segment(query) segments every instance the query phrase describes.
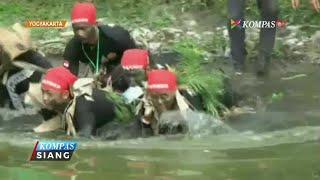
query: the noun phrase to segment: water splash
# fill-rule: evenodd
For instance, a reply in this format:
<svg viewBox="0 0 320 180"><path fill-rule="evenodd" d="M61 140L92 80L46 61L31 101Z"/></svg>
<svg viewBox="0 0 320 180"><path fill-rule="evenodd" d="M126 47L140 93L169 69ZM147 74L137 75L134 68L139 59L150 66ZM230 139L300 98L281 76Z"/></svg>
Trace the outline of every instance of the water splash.
<svg viewBox="0 0 320 180"><path fill-rule="evenodd" d="M320 138L320 127L305 126L276 131L261 133L256 133L252 131L243 132L243 133L236 132L222 121L202 113L191 113L185 112L181 114L180 120L175 116L169 116L175 114L172 112L166 115L169 117L174 118L174 122L185 122L189 127L189 132L185 135L170 135L147 138L138 138L127 140L107 141L96 139L90 139L86 140L78 139L79 143L79 147L76 149L101 149L110 148L133 149L139 149L180 150L178 149L198 150L202 152L207 151L227 149L235 149L271 146L282 144L301 143L312 141L318 141ZM23 117L13 119L9 121L2 121L0 132L0 144L4 146L7 144L13 147L29 147L31 150L37 140L53 140L60 139L71 140L72 138L66 136L64 132L50 133L44 133L38 134L27 130L31 130L33 125L37 125L39 121L36 116L29 116L31 117L21 116ZM161 122L165 123L164 118Z"/></svg>
<svg viewBox="0 0 320 180"><path fill-rule="evenodd" d="M38 112L38 110L34 108L27 108L19 110L15 110L8 108L10 107L6 107L4 108L0 108L0 114L1 120L5 121L9 121L14 119L17 118L22 117L28 115L36 115Z"/></svg>
<svg viewBox="0 0 320 180"><path fill-rule="evenodd" d="M236 130L235 130L225 123L219 119L211 115L200 112L188 111L169 111L162 114L159 121L158 122L159 126L158 124L159 129L163 128L164 127L168 127L172 133L177 126L182 126L184 132L187 132L187 134L193 137L197 137L198 138L213 135L217 135L229 133L236 133Z"/></svg>

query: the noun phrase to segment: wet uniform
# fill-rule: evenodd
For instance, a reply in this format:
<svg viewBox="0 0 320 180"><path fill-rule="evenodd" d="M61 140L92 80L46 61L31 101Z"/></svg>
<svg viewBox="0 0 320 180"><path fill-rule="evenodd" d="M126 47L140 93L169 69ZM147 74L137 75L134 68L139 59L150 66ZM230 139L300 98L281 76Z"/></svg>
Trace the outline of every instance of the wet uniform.
<svg viewBox="0 0 320 180"><path fill-rule="evenodd" d="M99 41L100 49L99 54L100 66L105 66L110 73L114 67L120 63L121 58L124 51L128 49L135 48L136 46L128 31L119 26L112 27L105 25L98 25L99 33ZM91 63L96 64L97 50L98 46L91 48L89 44L82 44L80 40L75 37L73 37L68 43L65 49L64 56L65 61L64 66L68 68L73 74L78 75L79 69L79 62L91 65L90 66L93 71L95 67ZM107 57L109 53L116 53L117 55L115 59L110 60L110 62L106 62L102 57ZM89 58L91 59L92 63L90 62Z"/></svg>
<svg viewBox="0 0 320 180"><path fill-rule="evenodd" d="M93 89L93 92L92 97L95 101L91 101L87 100L84 96L81 96L77 97L76 102L74 118L75 118L75 128L79 135L91 135L89 134L95 135L96 131L96 129L101 127L105 124L109 122L114 120L116 116L114 103L110 100L107 99L104 91L96 89Z"/></svg>
<svg viewBox="0 0 320 180"><path fill-rule="evenodd" d="M94 101L87 100L84 96L80 96L76 98L76 102L74 114L73 119L74 117L74 125L78 135L81 136L87 137L91 135L96 135L96 130L106 124L114 120L116 116L114 103L106 98L104 90L93 89L92 97ZM50 118L54 117L59 114L54 111L46 109L41 109L40 113L45 120L49 120Z"/></svg>

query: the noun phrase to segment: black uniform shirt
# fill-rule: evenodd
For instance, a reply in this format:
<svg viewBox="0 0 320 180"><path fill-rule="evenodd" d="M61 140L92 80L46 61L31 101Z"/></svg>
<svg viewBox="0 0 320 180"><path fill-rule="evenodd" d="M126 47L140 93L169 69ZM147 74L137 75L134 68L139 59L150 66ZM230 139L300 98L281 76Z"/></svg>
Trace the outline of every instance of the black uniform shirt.
<svg viewBox="0 0 320 180"><path fill-rule="evenodd" d="M111 72L114 67L120 63L121 58L124 51L128 49L136 48L134 41L131 37L129 32L120 26L116 26L112 27L105 25L98 25L99 33L99 67L104 66L107 68L108 72ZM70 71L76 75L78 75L79 67L79 63L80 61L87 64L91 65L93 71L95 69L97 56L97 50L98 46L91 47L91 45L87 44L82 44L80 40L74 37L67 43L64 53L64 60L65 58L64 66L68 68ZM102 62L103 56L107 57L109 53L116 53L117 57L109 62ZM92 63L88 60L91 59Z"/></svg>

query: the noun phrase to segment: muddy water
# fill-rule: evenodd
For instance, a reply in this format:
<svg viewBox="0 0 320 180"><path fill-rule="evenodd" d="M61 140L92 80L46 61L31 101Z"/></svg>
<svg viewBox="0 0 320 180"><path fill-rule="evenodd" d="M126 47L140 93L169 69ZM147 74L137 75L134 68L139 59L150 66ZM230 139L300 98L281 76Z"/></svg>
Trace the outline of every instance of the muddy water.
<svg viewBox="0 0 320 180"><path fill-rule="evenodd" d="M77 148L71 162L29 162L28 160L36 140L53 139L69 139L61 133L33 134L30 129L41 121L38 117L30 115L1 121L0 134L0 179L24 179L68 179L72 180L99 179L176 180L196 179L207 180L217 179L226 180L271 179L288 179L292 180L311 179L320 179L320 158L319 154L320 144L320 116L319 105L320 87L318 80L320 74L315 66L303 66L293 70L289 73L282 74L274 73L271 78L258 80L251 77L244 77L242 84L248 85L245 91L251 91L252 96L261 96L261 105L256 109L256 113L238 116L228 123L239 132L199 138L187 136L157 137L145 139L121 140L110 142L95 140L89 141L79 140ZM290 80L281 78L305 73L306 75ZM273 94L282 92L282 98L269 98ZM8 113L8 110L2 110L1 114ZM11 113L17 115L17 111Z"/></svg>

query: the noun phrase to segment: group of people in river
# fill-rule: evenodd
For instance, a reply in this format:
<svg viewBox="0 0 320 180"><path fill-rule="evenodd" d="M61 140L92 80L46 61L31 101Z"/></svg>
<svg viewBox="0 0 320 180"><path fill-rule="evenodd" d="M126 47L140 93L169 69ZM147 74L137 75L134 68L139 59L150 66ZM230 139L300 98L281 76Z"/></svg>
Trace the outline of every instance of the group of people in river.
<svg viewBox="0 0 320 180"><path fill-rule="evenodd" d="M1 28L5 35L1 40L2 53L1 66L3 71L1 75L6 82L2 82L3 89L9 94L1 96L10 101L11 107L15 109L24 109L27 104L39 108L39 113L43 116L44 122L32 130L36 132L44 132L53 131L61 128L65 129L68 135L87 137L98 134L96 130L109 123L116 121L126 121L130 118L134 127L139 127L142 132L148 132L147 135L153 135L161 133L157 125L157 120L163 112L171 110L194 110L198 108L191 104L197 97L187 88L179 88L176 74L170 67L165 65L161 67L152 65L149 60L149 50L138 47L127 30L119 26L110 26L101 24L96 21L96 9L94 4L86 2L78 2L72 7L71 20L74 36L67 44L63 56L64 60L63 64L53 67L45 56L31 48L29 30L17 23L11 28ZM80 73L80 63L86 67L81 69L85 73Z"/></svg>
<svg viewBox="0 0 320 180"><path fill-rule="evenodd" d="M97 135L98 129L118 121L124 127L137 129L142 133L137 136L150 136L169 132L164 127L159 128L158 121L164 112L173 110L182 111L206 111L202 95L195 92L190 87L179 84L177 75L171 66L152 61L148 50L138 47L128 31L120 26L110 26L101 24L96 21L96 9L94 4L87 2L78 2L72 7L71 20L74 36L66 45L63 57L65 61L59 66L52 66L50 61L41 53L31 48L30 35L28 29L17 23L10 28L0 28L2 35L0 39L1 59L0 75L2 82L0 86L1 94L1 105L10 104L11 108L20 110L29 105L38 108L44 120L42 124L34 128L34 132L44 132L53 131L63 128L68 135L86 137ZM245 32L241 30L236 31L232 30L230 34L231 40L231 54L234 60L236 70L241 70L244 59L244 36L237 36ZM274 41L275 29L263 31L262 36L261 59L264 65L268 61ZM262 10L262 16L266 19L271 20L277 18L275 7L272 0L261 0ZM241 9L243 0L229 0L229 11L237 14L230 15L231 20L241 16ZM80 73L80 65L86 67L81 69L82 73ZM292 0L294 6L298 0ZM176 132L183 132L177 127ZM315 5L316 10L320 7Z"/></svg>

